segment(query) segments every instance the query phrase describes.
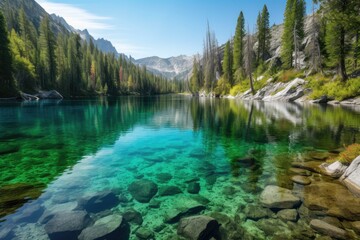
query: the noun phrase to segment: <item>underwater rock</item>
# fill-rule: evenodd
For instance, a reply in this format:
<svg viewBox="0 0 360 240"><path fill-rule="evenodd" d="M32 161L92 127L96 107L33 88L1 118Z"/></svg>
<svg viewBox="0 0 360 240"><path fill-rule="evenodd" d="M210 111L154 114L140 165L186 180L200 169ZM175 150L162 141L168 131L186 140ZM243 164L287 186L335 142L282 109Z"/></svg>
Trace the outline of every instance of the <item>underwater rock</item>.
<svg viewBox="0 0 360 240"><path fill-rule="evenodd" d="M316 211L321 211L325 214L331 216L352 221L356 221L360 220L360 199L355 197L346 187L340 184L328 182L314 182L310 185L304 187L304 205L311 210Z"/></svg>
<svg viewBox="0 0 360 240"><path fill-rule="evenodd" d="M154 233L148 229L143 227L141 227L137 229L135 235L136 233L136 235L139 239L144 240L152 239L154 237Z"/></svg>
<svg viewBox="0 0 360 240"><path fill-rule="evenodd" d="M196 182L200 181L200 178L198 177L194 177L187 179L183 182L187 183Z"/></svg>
<svg viewBox="0 0 360 240"><path fill-rule="evenodd" d="M308 185L312 182L311 181L308 177L297 175L295 176L294 176L290 179L294 182L298 184L304 185Z"/></svg>
<svg viewBox="0 0 360 240"><path fill-rule="evenodd" d="M287 237L286 234L287 229L288 231L288 226L284 222L279 219L275 219L270 218L266 219L261 219L255 223L256 226L264 232L267 237L273 236L276 234L281 233L282 237L281 239L292 239Z"/></svg>
<svg viewBox="0 0 360 240"><path fill-rule="evenodd" d="M143 203L148 203L156 193L157 193L158 189L157 185L152 181L144 179L140 180L135 181L129 185L128 190L130 193L138 202Z"/></svg>
<svg viewBox="0 0 360 240"><path fill-rule="evenodd" d="M200 203L204 205L205 205L211 202L209 199L203 196L199 195L192 195L191 198Z"/></svg>
<svg viewBox="0 0 360 240"><path fill-rule="evenodd" d="M206 208L204 205L193 199L192 198L181 195L180 195L172 201L171 202L170 208L165 212L165 222L170 223L175 223L179 221L181 217L189 216L192 215L197 214Z"/></svg>
<svg viewBox="0 0 360 240"><path fill-rule="evenodd" d="M250 205L246 205L243 211L245 215L245 218L248 219L255 220L255 221L260 219L263 218L272 217L270 216L274 215L272 211L267 208L262 208L264 207L254 204L248 204Z"/></svg>
<svg viewBox="0 0 360 240"><path fill-rule="evenodd" d="M276 186L272 185L269 185L264 189L260 196L260 201L265 207L279 209L284 209L293 208L297 206L301 203L300 198L294 196L290 190Z"/></svg>
<svg viewBox="0 0 360 240"><path fill-rule="evenodd" d="M15 153L19 151L20 149L20 147L13 145L7 144L3 144L1 145L0 146L0 155L10 154L11 153Z"/></svg>
<svg viewBox="0 0 360 240"><path fill-rule="evenodd" d="M342 164L341 162L337 161L331 164L327 163L325 163L321 164L320 166L322 169L323 170L322 173L326 175L330 176L334 178L338 178L342 175L343 175L345 171L347 168L347 166Z"/></svg>
<svg viewBox="0 0 360 240"><path fill-rule="evenodd" d="M171 180L174 177L171 174L167 173L158 173L157 175L156 173L156 178L158 182L163 183L165 183Z"/></svg>
<svg viewBox="0 0 360 240"><path fill-rule="evenodd" d="M311 176L312 174L310 171L299 168L291 168L288 170L292 173L293 173L303 176Z"/></svg>
<svg viewBox="0 0 360 240"><path fill-rule="evenodd" d="M306 162L294 162L290 165L295 168L299 168L311 171L311 172L320 173L321 171L320 165L324 162L321 161L310 161Z"/></svg>
<svg viewBox="0 0 360 240"><path fill-rule="evenodd" d="M360 197L360 155L352 161L350 165L346 170L344 174L341 176L340 181L342 181L346 186L349 190L357 196Z"/></svg>
<svg viewBox="0 0 360 240"><path fill-rule="evenodd" d="M215 219L207 216L191 216L193 217L182 218L179 223L177 231L178 235L182 236L188 239L195 240L201 240L210 239L213 237L217 237L220 225Z"/></svg>
<svg viewBox="0 0 360 240"><path fill-rule="evenodd" d="M130 229L129 224L125 221L121 215L117 214L113 214L102 218L96 221L94 225L86 228L82 231L78 238L80 240L93 240L97 239L118 240L125 240L129 239Z"/></svg>
<svg viewBox="0 0 360 240"><path fill-rule="evenodd" d="M13 227L7 226L6 227L2 226L0 229L0 239L13 239L14 232L13 231Z"/></svg>
<svg viewBox="0 0 360 240"><path fill-rule="evenodd" d="M298 215L297 210L295 209L283 209L285 210L281 210L277 213L277 217L285 221L291 221L296 222Z"/></svg>
<svg viewBox="0 0 360 240"><path fill-rule="evenodd" d="M312 228L321 234L327 235L334 238L346 240L349 237L346 231L342 229L332 225L324 221L323 221L316 219L312 219L310 223L311 228Z"/></svg>
<svg viewBox="0 0 360 240"><path fill-rule="evenodd" d="M77 209L81 210L84 209L88 212L95 213L97 213L105 210L110 209L118 205L120 201L119 200L118 198L113 192L109 191L102 191L93 196L83 198L79 200Z"/></svg>
<svg viewBox="0 0 360 240"><path fill-rule="evenodd" d="M207 185L211 186L215 184L217 180L218 177L215 175L210 175L205 178Z"/></svg>
<svg viewBox="0 0 360 240"><path fill-rule="evenodd" d="M141 213L133 209L130 209L128 210L122 214L123 218L128 222L133 223L139 225L141 225L143 223L143 219Z"/></svg>
<svg viewBox="0 0 360 240"><path fill-rule="evenodd" d="M152 208L160 208L161 202L159 200L153 199L149 202L149 207Z"/></svg>
<svg viewBox="0 0 360 240"><path fill-rule="evenodd" d="M220 225L219 231L220 239L226 239L241 240L244 238L242 238L244 230L242 229L241 224L237 224L234 220L227 215L219 212L211 212L211 213L207 215L217 220Z"/></svg>
<svg viewBox="0 0 360 240"><path fill-rule="evenodd" d="M164 186L160 188L159 192L159 196L171 196L182 193L181 189L179 187L175 186Z"/></svg>
<svg viewBox="0 0 360 240"><path fill-rule="evenodd" d="M193 194L198 194L200 190L200 184L197 182L191 182L188 184L187 191L188 193Z"/></svg>
<svg viewBox="0 0 360 240"><path fill-rule="evenodd" d="M81 231L93 222L89 215L84 211L72 211L70 212L60 212L54 215L45 225L45 229L51 240L52 239L77 239L77 238Z"/></svg>

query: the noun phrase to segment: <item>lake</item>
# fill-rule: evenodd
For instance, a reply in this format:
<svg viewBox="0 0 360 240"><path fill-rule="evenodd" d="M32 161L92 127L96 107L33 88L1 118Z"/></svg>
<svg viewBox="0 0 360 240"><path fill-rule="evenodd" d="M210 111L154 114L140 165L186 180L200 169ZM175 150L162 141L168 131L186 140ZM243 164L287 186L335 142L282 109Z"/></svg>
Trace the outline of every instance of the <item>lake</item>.
<svg viewBox="0 0 360 240"><path fill-rule="evenodd" d="M325 219L345 230L350 239L358 237L349 224L360 219L355 210L348 211L346 204L330 199L313 200L314 191L322 197L327 198L325 193L321 195L321 189L337 187L343 192L348 191L335 180L312 171L302 170L302 174L312 181L310 185L297 184L290 179L295 175L294 162L321 162L335 156L344 145L360 142L360 107L264 102L246 102L229 99L216 99L194 98L177 95L167 96L104 98L96 100L76 100L0 103L0 239L78 239L88 239L92 231L99 232L108 230L112 227L120 239L180 239L177 233L178 223L181 218L193 215L205 215L213 217L221 224L219 235L224 239L313 239L321 234L308 227L310 219ZM300 200L286 212L278 208L263 208L258 198L267 185L283 187ZM328 200L344 211L336 214L325 207L314 208L309 202L323 202ZM323 184L319 191L311 188ZM358 199L352 200L349 192L349 201L357 203ZM113 226L116 220L119 226Z"/></svg>

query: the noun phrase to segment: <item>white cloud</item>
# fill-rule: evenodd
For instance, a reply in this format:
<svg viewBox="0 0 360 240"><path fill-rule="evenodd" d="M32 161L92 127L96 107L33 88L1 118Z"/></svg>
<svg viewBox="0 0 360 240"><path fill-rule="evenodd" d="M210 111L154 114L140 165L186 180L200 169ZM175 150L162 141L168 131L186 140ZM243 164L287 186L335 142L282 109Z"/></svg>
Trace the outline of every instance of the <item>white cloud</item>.
<svg viewBox="0 0 360 240"><path fill-rule="evenodd" d="M125 55L130 55L135 58L137 58L145 56L151 49L145 47L141 47L131 44L126 43L125 41L119 40L113 40L113 43L118 52L123 53L127 54Z"/></svg>
<svg viewBox="0 0 360 240"><path fill-rule="evenodd" d="M68 4L51 2L47 0L36 0L47 12L51 14L53 13L62 17L72 26L77 29L82 30L86 28L90 31L101 30L111 29L114 27L106 22L112 18L107 17L99 16L89 12L86 10L76 6Z"/></svg>

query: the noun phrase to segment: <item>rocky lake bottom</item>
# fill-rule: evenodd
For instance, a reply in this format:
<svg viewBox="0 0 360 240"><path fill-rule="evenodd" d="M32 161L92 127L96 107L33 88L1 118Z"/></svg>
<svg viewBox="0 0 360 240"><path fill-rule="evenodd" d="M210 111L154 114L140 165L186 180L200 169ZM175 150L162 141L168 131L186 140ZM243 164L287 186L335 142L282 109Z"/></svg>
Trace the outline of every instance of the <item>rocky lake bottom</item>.
<svg viewBox="0 0 360 240"><path fill-rule="evenodd" d="M352 109L305 107L284 104L263 106L259 103L238 103L233 100L210 100L202 101L177 96L173 97L150 99L138 99L126 98L114 101L88 101L53 103L46 105L0 106L1 124L5 134L0 135L0 239L319 239L360 239L360 200L336 179L321 174L319 168L321 163L337 155L343 146L359 139L360 127L358 121L359 111ZM325 118L331 116L333 120Z"/></svg>

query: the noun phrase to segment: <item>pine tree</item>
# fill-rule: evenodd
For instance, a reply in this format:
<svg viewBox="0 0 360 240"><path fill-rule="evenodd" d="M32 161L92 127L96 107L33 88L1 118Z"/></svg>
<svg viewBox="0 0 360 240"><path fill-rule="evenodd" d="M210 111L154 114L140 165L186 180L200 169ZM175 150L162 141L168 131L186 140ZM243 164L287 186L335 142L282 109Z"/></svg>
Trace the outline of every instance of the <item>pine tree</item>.
<svg viewBox="0 0 360 240"><path fill-rule="evenodd" d="M40 54L40 73L41 87L48 89L54 86L56 78L56 70L55 51L56 41L53 33L51 30L49 17L47 16L41 21L40 26L39 46Z"/></svg>
<svg viewBox="0 0 360 240"><path fill-rule="evenodd" d="M255 94L255 90L253 84L253 76L252 78L254 60L253 57L253 40L248 27L248 32L246 41L245 54L245 70L248 77L249 77L250 87L252 94Z"/></svg>
<svg viewBox="0 0 360 240"><path fill-rule="evenodd" d="M293 66L293 54L294 50L299 51L300 47L300 43L301 43L304 36L304 26L305 4L305 0L287 0L286 5L284 16L284 31L282 37L281 55L281 59L283 63L283 68L288 69ZM294 48L297 47L297 49Z"/></svg>
<svg viewBox="0 0 360 240"><path fill-rule="evenodd" d="M257 56L257 60L258 64L265 61L269 57L270 47L270 41L271 37L269 19L269 13L266 5L265 4L261 13L259 13L257 21L257 37L258 45Z"/></svg>
<svg viewBox="0 0 360 240"><path fill-rule="evenodd" d="M244 38L246 34L245 29L245 21L244 16L242 11L241 11L237 20L237 22L234 39L233 54L233 71L235 72L244 69Z"/></svg>
<svg viewBox="0 0 360 240"><path fill-rule="evenodd" d="M5 97L14 96L15 92L15 87L14 80L12 74L12 58L9 46L10 43L8 37L8 33L6 29L6 24L5 19L1 11L0 12L0 95L1 97Z"/></svg>
<svg viewBox="0 0 360 240"><path fill-rule="evenodd" d="M199 92L201 86L200 85L200 75L199 73L200 69L200 65L197 60L195 56L193 60L193 65L192 74L190 80L190 90L193 94Z"/></svg>
<svg viewBox="0 0 360 240"><path fill-rule="evenodd" d="M232 61L233 59L230 45L230 41L229 40L226 44L224 52L224 56L222 65L223 73L223 77L226 83L230 84L231 88L234 84L232 70Z"/></svg>

